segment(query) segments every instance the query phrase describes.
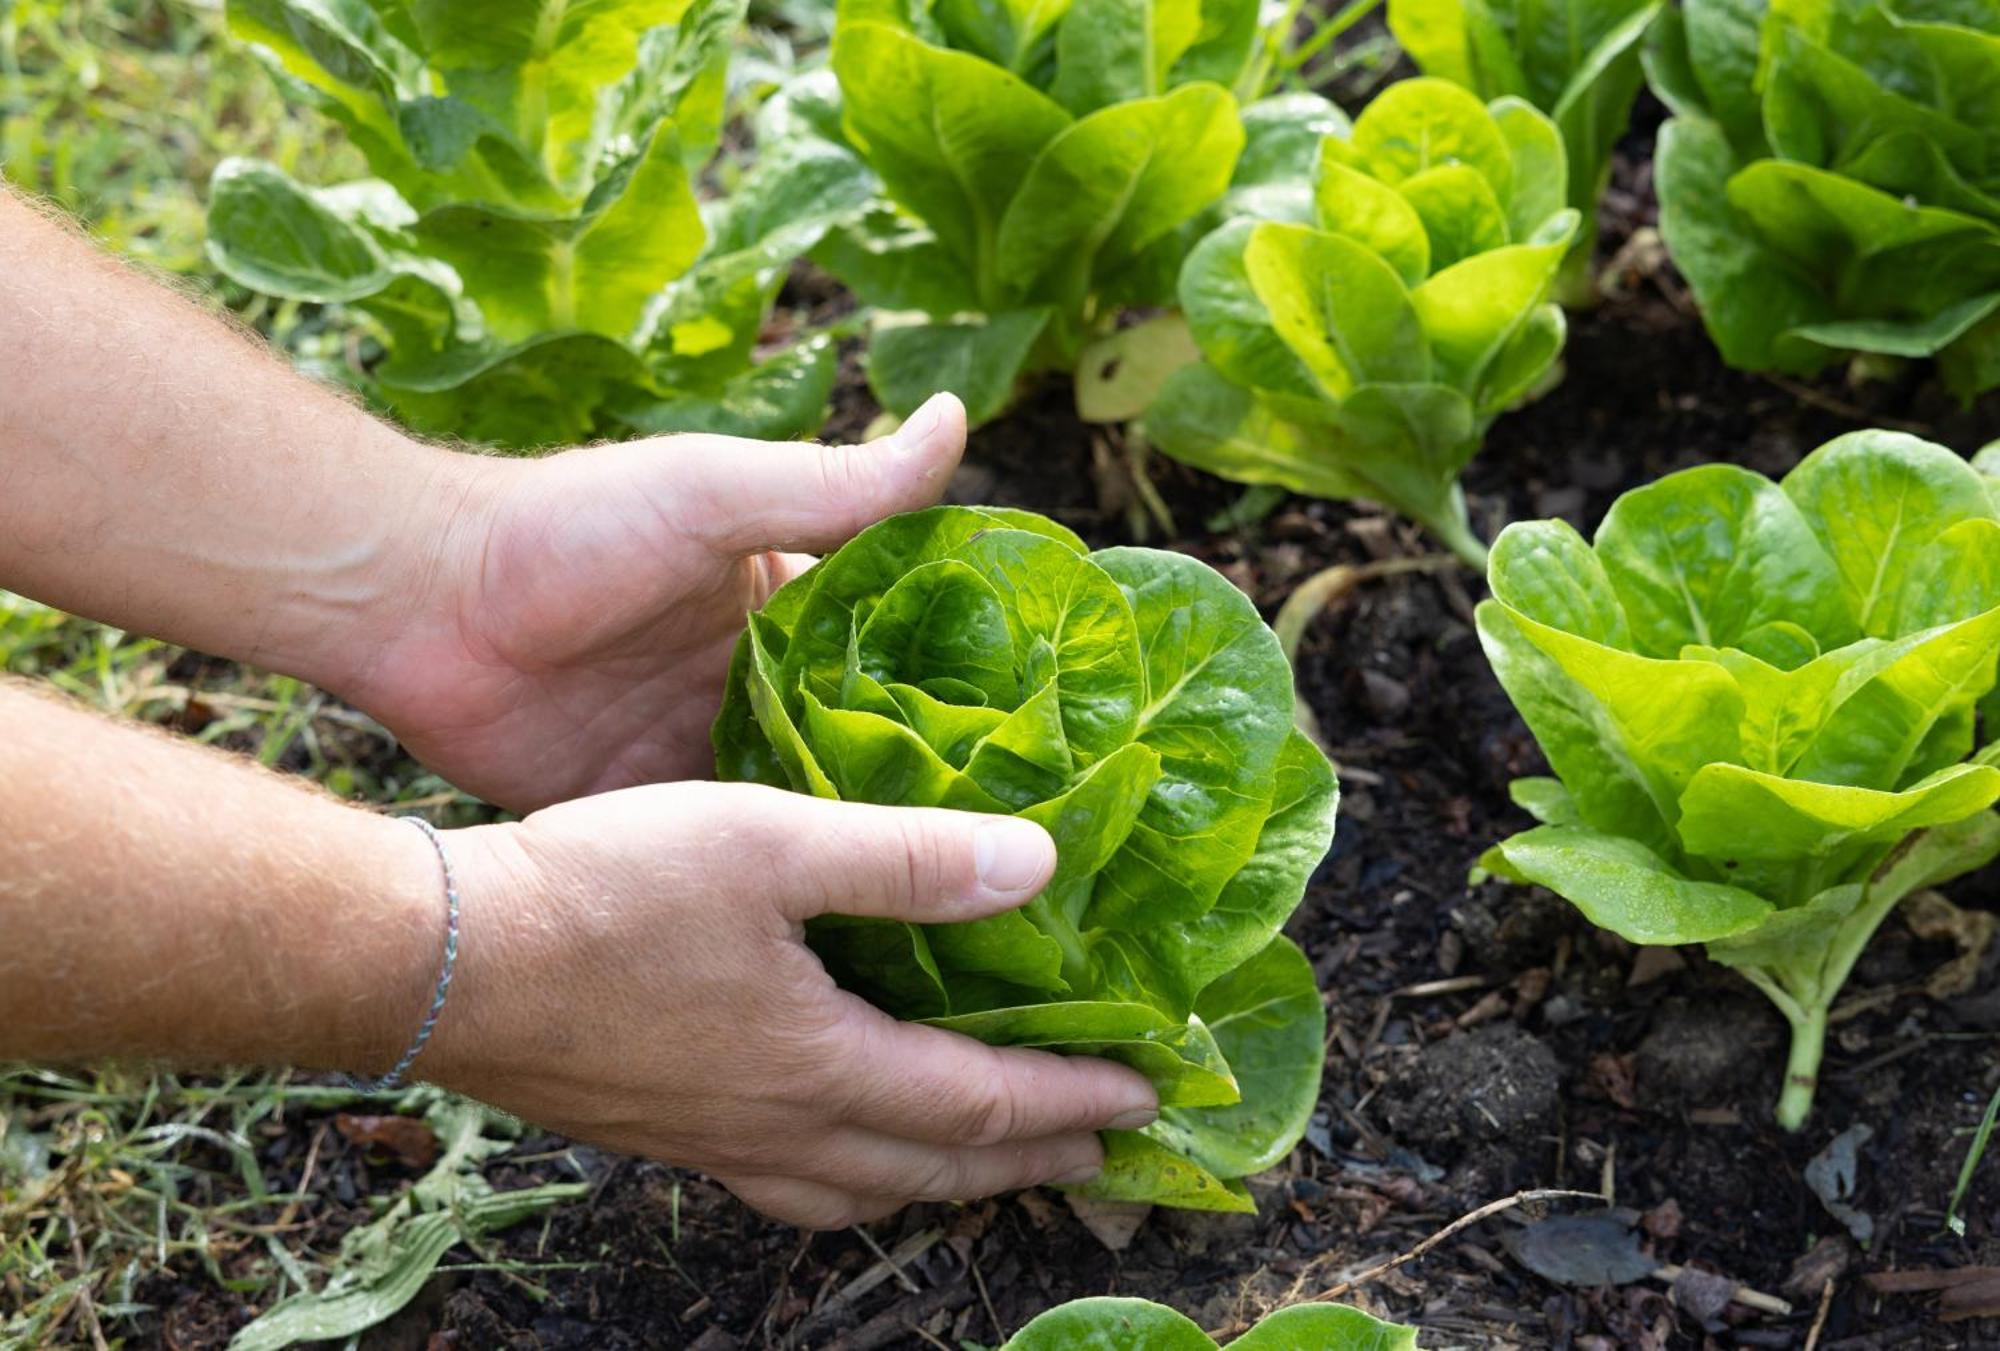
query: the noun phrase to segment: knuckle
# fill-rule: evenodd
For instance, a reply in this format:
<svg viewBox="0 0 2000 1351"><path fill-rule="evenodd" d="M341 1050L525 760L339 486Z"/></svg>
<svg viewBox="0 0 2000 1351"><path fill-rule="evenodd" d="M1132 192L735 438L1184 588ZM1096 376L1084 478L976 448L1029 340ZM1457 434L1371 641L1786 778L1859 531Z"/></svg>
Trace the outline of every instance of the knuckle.
<svg viewBox="0 0 2000 1351"><path fill-rule="evenodd" d="M899 821L904 871L902 881L905 899L913 905L945 895L950 881L946 857L949 843L946 835L926 813L903 813Z"/></svg>
<svg viewBox="0 0 2000 1351"><path fill-rule="evenodd" d="M961 1110L961 1133L966 1143L975 1146L986 1146L1004 1142L1014 1137L1020 1124L1019 1102L1004 1080L993 1079L985 1082L969 1096Z"/></svg>
<svg viewBox="0 0 2000 1351"><path fill-rule="evenodd" d="M819 484L825 503L840 504L868 500L872 495L878 473L869 458L846 447L814 447L810 450L818 467Z"/></svg>
<svg viewBox="0 0 2000 1351"><path fill-rule="evenodd" d="M957 1157L948 1153L939 1153L927 1159L917 1170L911 1181L910 1194L916 1199L928 1201L940 1201L966 1198L969 1180L967 1170Z"/></svg>

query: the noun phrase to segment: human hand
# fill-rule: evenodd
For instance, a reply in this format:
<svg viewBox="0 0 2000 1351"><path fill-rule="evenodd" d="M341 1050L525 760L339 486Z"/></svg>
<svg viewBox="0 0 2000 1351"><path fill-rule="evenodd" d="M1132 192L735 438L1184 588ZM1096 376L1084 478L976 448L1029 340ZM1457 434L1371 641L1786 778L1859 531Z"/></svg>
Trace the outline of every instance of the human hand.
<svg viewBox="0 0 2000 1351"><path fill-rule="evenodd" d="M955 399L940 395L885 440L859 447L777 444L696 434L576 450L542 460L466 459L453 520L415 545L425 556L400 561L369 657L339 692L381 720L419 758L461 787L516 810L639 784L704 777L714 768L708 733L744 616L813 560L797 552L837 546L874 520L936 501L964 445L964 413Z"/></svg>
<svg viewBox="0 0 2000 1351"><path fill-rule="evenodd" d="M899 1022L836 986L803 941L803 922L825 912L920 922L966 921L1018 906L1042 889L1055 865L1054 845L1039 827L1007 817L834 802L748 784L683 783L636 788L548 808L517 823L452 834L467 916L457 982L420 1071L437 1082L584 1141L706 1171L762 1212L808 1228L838 1227L879 1217L915 1200L968 1199L1040 1183L1084 1180L1102 1163L1096 1129L1139 1127L1154 1117L1157 1097L1142 1075L1108 1062L988 1046L953 1033Z"/></svg>

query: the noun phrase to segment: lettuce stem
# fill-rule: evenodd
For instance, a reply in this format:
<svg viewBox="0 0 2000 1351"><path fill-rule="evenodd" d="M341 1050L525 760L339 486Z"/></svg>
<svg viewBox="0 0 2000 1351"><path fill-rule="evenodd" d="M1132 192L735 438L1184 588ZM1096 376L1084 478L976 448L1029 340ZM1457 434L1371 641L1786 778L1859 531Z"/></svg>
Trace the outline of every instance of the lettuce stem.
<svg viewBox="0 0 2000 1351"><path fill-rule="evenodd" d="M1803 1126L1811 1110L1817 1088L1818 1074L1823 1057L1830 1002L1830 998L1787 1012L1792 1035L1783 1088L1775 1112L1778 1124L1787 1131L1796 1131Z"/></svg>
<svg viewBox="0 0 2000 1351"><path fill-rule="evenodd" d="M1455 493L1453 506L1437 513L1410 511L1446 548L1476 570L1483 573L1487 567L1488 549L1471 528L1462 498Z"/></svg>

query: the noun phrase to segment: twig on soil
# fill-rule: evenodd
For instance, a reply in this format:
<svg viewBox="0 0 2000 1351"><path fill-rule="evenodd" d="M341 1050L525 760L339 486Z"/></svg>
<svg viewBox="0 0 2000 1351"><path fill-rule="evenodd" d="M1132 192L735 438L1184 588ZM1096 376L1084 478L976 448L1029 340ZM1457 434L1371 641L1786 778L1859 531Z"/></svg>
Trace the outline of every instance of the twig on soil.
<svg viewBox="0 0 2000 1351"><path fill-rule="evenodd" d="M1810 1328L1802 1351L1814 1351L1823 1333L1830 1314L1836 1284L1834 1279L1828 1278L1824 1283L1816 1315Z"/></svg>
<svg viewBox="0 0 2000 1351"><path fill-rule="evenodd" d="M999 1319L981 1272L977 1263L976 1256L968 1252L967 1264L973 1277L980 1299L994 1332L995 1336L1004 1341L1007 1337L1006 1330Z"/></svg>
<svg viewBox="0 0 2000 1351"><path fill-rule="evenodd" d="M816 1318L849 1306L893 1276L906 1292L917 1295L922 1290L904 1269L905 1265L914 1262L943 1237L943 1228L933 1225L897 1244L893 1252L884 1251L874 1239L857 1225L853 1230L880 1259L844 1287L816 1314Z"/></svg>
<svg viewBox="0 0 2000 1351"><path fill-rule="evenodd" d="M1827 1020L1830 1026L1846 1022L1882 1006L1893 1002L1904 994L1922 992L1923 986L1919 983L1908 986L1885 986L1862 992L1842 1001L1830 1010Z"/></svg>
<svg viewBox="0 0 2000 1351"><path fill-rule="evenodd" d="M1739 1284L1730 1295L1731 1302L1765 1313L1781 1317L1789 1316L1795 1311L1788 1301ZM1651 1274L1651 1278L1671 1286L1685 1271L1678 1265L1670 1264L1660 1267Z"/></svg>
<svg viewBox="0 0 2000 1351"><path fill-rule="evenodd" d="M918 1293L920 1288L916 1283L903 1269L900 1263L880 1246L877 1240L862 1226L855 1226L854 1231L863 1242L889 1270L901 1286L909 1293Z"/></svg>
<svg viewBox="0 0 2000 1351"><path fill-rule="evenodd" d="M322 1121L316 1129L311 1139L299 1182L295 1190L293 1198L281 1213L273 1227L273 1232L281 1232L289 1227L296 1216L303 1199L311 1194L311 1184L315 1175L320 1153L328 1130L328 1124Z"/></svg>
<svg viewBox="0 0 2000 1351"><path fill-rule="evenodd" d="M1460 1217L1399 1255L1384 1261L1326 1290L1300 1299L1282 1301L1279 1307L1302 1303L1330 1302L1373 1282L1425 1254L1450 1238L1477 1223L1520 1206L1560 1199L1581 1199L1600 1203L1603 1199L1595 1192L1550 1188L1525 1190L1486 1204ZM1212 1330L1208 1334L1217 1340L1246 1331L1250 1324L1240 1321L1225 1328Z"/></svg>
<svg viewBox="0 0 2000 1351"><path fill-rule="evenodd" d="M1426 998L1485 989L1496 983L1489 976L1467 975L1422 982L1406 986L1391 992L1389 998Z"/></svg>
<svg viewBox="0 0 2000 1351"><path fill-rule="evenodd" d="M1761 378L1803 402L1857 423L1890 428L1928 437L1936 434L1931 425L1923 422L1895 418L1879 413L1871 413L1845 401L1805 384L1774 373L1760 373Z"/></svg>
<svg viewBox="0 0 2000 1351"><path fill-rule="evenodd" d="M960 1284L934 1288L919 1295L908 1298L826 1345L825 1351L874 1351L897 1342L918 1325L942 1310L955 1311L971 1303L974 1297L972 1291Z"/></svg>

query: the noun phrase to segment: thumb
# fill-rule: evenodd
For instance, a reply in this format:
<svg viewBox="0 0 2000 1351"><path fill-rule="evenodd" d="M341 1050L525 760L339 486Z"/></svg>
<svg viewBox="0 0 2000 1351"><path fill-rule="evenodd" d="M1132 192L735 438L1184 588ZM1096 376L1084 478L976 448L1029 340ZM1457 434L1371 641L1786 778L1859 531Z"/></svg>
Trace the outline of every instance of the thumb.
<svg viewBox="0 0 2000 1351"><path fill-rule="evenodd" d="M915 411L894 433L864 445L831 447L808 443L781 443L699 434L676 436L664 443L673 478L666 490L672 515L686 534L720 552L741 555L769 549L819 552L839 546L867 526L887 516L933 504L940 497L965 445L965 413L955 395L937 394Z"/></svg>
<svg viewBox="0 0 2000 1351"><path fill-rule="evenodd" d="M797 923L827 913L925 923L962 922L1014 908L1033 898L1046 885L1057 863L1054 842L1039 825L1012 817L934 808L891 807L774 793L765 800L763 826L784 844L771 852L777 873L771 893L779 909Z"/></svg>

